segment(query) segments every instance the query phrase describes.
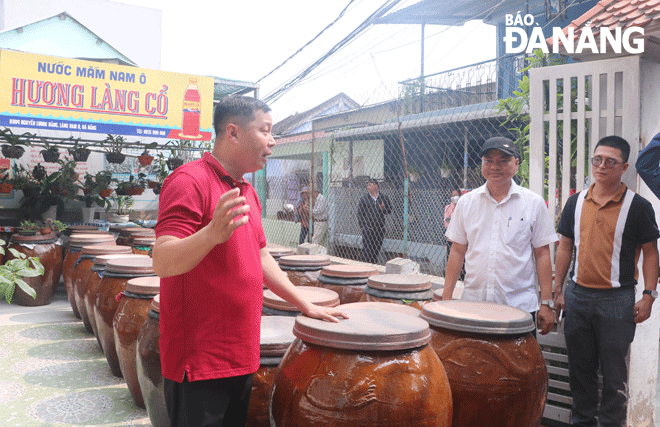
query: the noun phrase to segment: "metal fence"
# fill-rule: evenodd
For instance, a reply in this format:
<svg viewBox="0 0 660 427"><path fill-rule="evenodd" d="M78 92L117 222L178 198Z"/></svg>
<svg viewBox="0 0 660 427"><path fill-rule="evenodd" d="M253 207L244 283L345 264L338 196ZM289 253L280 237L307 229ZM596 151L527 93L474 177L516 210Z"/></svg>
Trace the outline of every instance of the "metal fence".
<svg viewBox="0 0 660 427"><path fill-rule="evenodd" d="M318 108L287 118L275 127L277 142L266 168L252 178L264 206L264 229L270 242L292 246L299 244L300 222L295 210L301 202L300 190L308 185L320 190L329 203L328 230L322 242L330 254L350 259L363 260L363 243L357 217L359 199L367 193L366 186L369 178L379 181L379 191L390 199L393 211L386 218L383 244L378 259L379 265L394 257L407 257L418 262L423 272L442 276L446 262L445 213L453 188L465 192L482 185L480 147L485 140L494 136L516 137L504 123L507 116L496 108L499 99L511 95L526 64L521 57L506 57L399 83L397 98L366 105L344 96ZM369 98L386 98L388 94L382 93ZM330 114L315 113L324 110Z"/></svg>

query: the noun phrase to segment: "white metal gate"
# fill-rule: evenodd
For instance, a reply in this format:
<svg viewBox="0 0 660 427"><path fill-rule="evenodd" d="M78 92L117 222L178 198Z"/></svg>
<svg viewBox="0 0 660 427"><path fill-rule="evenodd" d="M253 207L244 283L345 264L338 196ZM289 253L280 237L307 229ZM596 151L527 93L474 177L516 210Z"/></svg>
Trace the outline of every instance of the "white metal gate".
<svg viewBox="0 0 660 427"><path fill-rule="evenodd" d="M631 144L630 164L634 165L640 145L640 57L636 56L534 69L530 69L530 189L547 199L550 215L557 220L567 199L572 192L581 190L592 181L588 161L598 140L607 135L619 135ZM544 336L539 336L550 378L550 390L543 418L570 424L570 407L572 400L569 391L567 361L562 324L557 331ZM634 168L630 167L623 179L630 189L637 190L637 181Z"/></svg>

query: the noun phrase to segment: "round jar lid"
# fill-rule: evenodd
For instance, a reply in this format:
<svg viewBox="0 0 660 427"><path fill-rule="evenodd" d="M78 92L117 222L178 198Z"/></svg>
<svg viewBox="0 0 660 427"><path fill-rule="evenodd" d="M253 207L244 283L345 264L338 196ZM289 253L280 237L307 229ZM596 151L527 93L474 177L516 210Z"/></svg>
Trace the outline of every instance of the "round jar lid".
<svg viewBox="0 0 660 427"><path fill-rule="evenodd" d="M490 302L457 300L437 301L426 304L422 307L422 318L429 322L432 326L457 331L500 335L528 333L534 330L535 325L531 314L514 307Z"/></svg>
<svg viewBox="0 0 660 427"><path fill-rule="evenodd" d="M420 317L421 311L408 305L385 302L380 302L375 301L371 302L358 302L342 304L336 308L341 310L348 309L369 309L400 313L400 314L411 315L415 317Z"/></svg>
<svg viewBox="0 0 660 427"><path fill-rule="evenodd" d="M158 294L153 297L150 308L156 312L159 313L160 305L160 295Z"/></svg>
<svg viewBox="0 0 660 427"><path fill-rule="evenodd" d="M137 234L142 234L155 235L155 230L147 228L139 227L125 227L120 230L120 234L126 235L129 236L133 236Z"/></svg>
<svg viewBox="0 0 660 427"><path fill-rule="evenodd" d="M139 237L141 238L134 237L133 240L132 245L135 246L149 246L155 243L156 238L154 237L150 238L144 237Z"/></svg>
<svg viewBox="0 0 660 427"><path fill-rule="evenodd" d="M325 306L334 307L340 304L339 296L336 292L329 289L322 288L311 286L297 286L296 289L302 296L314 304L321 306ZM291 303L282 299L270 290L266 289L263 295L263 305L269 308L285 311L300 311L297 307Z"/></svg>
<svg viewBox="0 0 660 427"><path fill-rule="evenodd" d="M432 300L435 301L441 301L442 299L443 292L443 288L439 288L434 291L433 294Z"/></svg>
<svg viewBox="0 0 660 427"><path fill-rule="evenodd" d="M149 276L145 277L140 277L127 280L126 291L131 292L136 294L155 295L159 293L160 283L160 278L157 276Z"/></svg>
<svg viewBox="0 0 660 427"><path fill-rule="evenodd" d="M70 231L71 234L78 233L88 234L92 234L99 231L98 227L94 226L79 225L77 226L71 226L67 227L67 231Z"/></svg>
<svg viewBox="0 0 660 427"><path fill-rule="evenodd" d="M130 253L132 254L117 254L99 255L94 258L94 265L101 266L107 266L107 263L111 260L115 260L124 258L143 257L149 257L146 255L139 255Z"/></svg>
<svg viewBox="0 0 660 427"><path fill-rule="evenodd" d="M261 322L260 345L260 354L262 357L267 356L283 356L295 338L293 334L293 327L295 323L295 317L285 316L261 316Z"/></svg>
<svg viewBox="0 0 660 427"><path fill-rule="evenodd" d="M348 319L340 318L338 323L329 322L301 315L297 316L293 331L295 336L308 343L335 348L354 350L373 351L382 351L411 349L425 345L430 341L431 337L428 323L420 318L389 311L368 309L345 309Z"/></svg>
<svg viewBox="0 0 660 427"><path fill-rule="evenodd" d="M14 234L10 237L12 242L21 243L35 244L44 243L51 243L57 240L57 235L53 232L46 234L38 234L30 236L23 236L18 234Z"/></svg>
<svg viewBox="0 0 660 427"><path fill-rule="evenodd" d="M87 245L104 244L112 244L116 242L114 236L106 232L102 234L75 234L71 235L69 241L70 245L80 247Z"/></svg>
<svg viewBox="0 0 660 427"><path fill-rule="evenodd" d="M153 263L152 258L147 255L142 255L141 258L137 258L133 257L129 258L121 258L107 261L106 271L110 273L135 274L140 275L147 275L154 274Z"/></svg>
<svg viewBox="0 0 660 427"><path fill-rule="evenodd" d="M366 265L346 265L337 264L325 266L321 271L321 274L331 277L344 278L368 278L369 276L376 275L379 273L377 269Z"/></svg>
<svg viewBox="0 0 660 427"><path fill-rule="evenodd" d="M431 289L431 283L428 277L423 275L409 274L380 274L378 275L370 276L368 279L368 287L375 289L391 291L417 292Z"/></svg>
<svg viewBox="0 0 660 427"><path fill-rule="evenodd" d="M82 255L93 255L98 256L98 255L121 254L132 254L132 250L130 246L113 245L101 245L82 246Z"/></svg>
<svg viewBox="0 0 660 427"><path fill-rule="evenodd" d="M269 246L267 249L271 255L272 256L277 259L278 258L283 256L294 255L295 252L291 249L286 247L274 246L273 247Z"/></svg>
<svg viewBox="0 0 660 427"><path fill-rule="evenodd" d="M287 255L279 258L279 263L283 265L289 266L308 267L306 266L315 267L320 267L325 266L330 264L330 258L325 255Z"/></svg>

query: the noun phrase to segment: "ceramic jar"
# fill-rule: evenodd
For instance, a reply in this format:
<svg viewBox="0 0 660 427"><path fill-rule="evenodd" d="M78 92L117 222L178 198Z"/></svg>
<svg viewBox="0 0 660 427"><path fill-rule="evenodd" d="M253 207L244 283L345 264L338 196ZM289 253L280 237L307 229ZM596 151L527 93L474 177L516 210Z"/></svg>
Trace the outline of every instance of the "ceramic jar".
<svg viewBox="0 0 660 427"><path fill-rule="evenodd" d="M423 305L431 301L433 297L433 292L429 278L427 276L414 274L383 274L369 277L366 289L361 301L367 302L372 301L388 302L393 303L409 305L420 310Z"/></svg>
<svg viewBox="0 0 660 427"><path fill-rule="evenodd" d="M297 307L291 303L281 298L268 289L264 289L263 298L262 316L296 316L302 314ZM299 286L296 290L305 298L312 303L320 306L335 307L339 305L339 297L337 293L328 289L309 286Z"/></svg>
<svg viewBox="0 0 660 427"><path fill-rule="evenodd" d="M336 264L323 267L318 277L317 286L332 290L338 293L341 305L360 301L363 296L367 283L369 277L379 273L377 269L369 265L342 265Z"/></svg>
<svg viewBox="0 0 660 427"><path fill-rule="evenodd" d="M283 246L269 245L267 245L267 249L272 257L277 261L283 256L294 255L294 250Z"/></svg>
<svg viewBox="0 0 660 427"><path fill-rule="evenodd" d="M78 308L75 302L75 298L72 283L72 276L73 270L81 254L82 247L94 245L111 245L115 244L114 236L108 233L99 234L79 234L75 233L70 236L68 245L62 266L62 275L68 299L74 314L77 318L81 318Z"/></svg>
<svg viewBox="0 0 660 427"><path fill-rule="evenodd" d="M432 302L422 307L422 318L429 322L432 333L431 345L444 364L451 387L454 400L453 427L538 427L541 421L548 391L548 374L540 346L530 332L536 327L531 314L513 307L493 303L457 300Z"/></svg>
<svg viewBox="0 0 660 427"><path fill-rule="evenodd" d="M280 257L278 262L281 269L286 272L291 282L296 286L316 286L321 269L325 266L331 263L330 258L325 255L288 255Z"/></svg>
<svg viewBox="0 0 660 427"><path fill-rule="evenodd" d="M155 235L152 237L146 237L148 236L140 237L133 237L131 245L133 253L141 255L150 255L150 251L151 247L156 241Z"/></svg>
<svg viewBox="0 0 660 427"><path fill-rule="evenodd" d="M261 320L260 349L260 367L254 375L251 396L248 411L248 418L246 427L270 427L269 412L270 393L277 368L287 350L295 337L292 332L295 318L287 316L263 316Z"/></svg>
<svg viewBox="0 0 660 427"><path fill-rule="evenodd" d="M296 337L277 370L271 395L271 425L276 427L317 426L349 427L360 426L385 426L450 427L452 417L452 398L448 380L441 362L428 343L431 339L428 324L420 318L388 311L364 309L346 309L349 319L342 319L337 323L297 316L293 332Z"/></svg>
<svg viewBox="0 0 660 427"><path fill-rule="evenodd" d="M156 295L152 301L147 317L141 328L137 341L137 350L136 363L138 380L146 409L153 427L169 427L170 423L167 414L164 393L164 383L161 368L159 342L160 335L159 322L159 295Z"/></svg>
<svg viewBox="0 0 660 427"><path fill-rule="evenodd" d="M38 257L44 268L44 275L33 277L26 277L22 278L27 284L35 290L37 295L34 299L16 285L14 296L14 302L20 305L27 306L42 306L52 303L54 293L58 284L62 267L62 246L57 235L54 232L46 235L22 236L15 234L10 238L8 248L14 249L24 254L28 257ZM8 249L5 256L7 261L15 258Z"/></svg>
<svg viewBox="0 0 660 427"><path fill-rule="evenodd" d="M119 293L125 291L128 280L139 277L155 276L152 259L144 255L131 255L130 258L126 257L108 261L96 295L94 307L98 336L107 361L114 376L122 377L122 375L114 339L113 321L119 303L116 298Z"/></svg>
<svg viewBox="0 0 660 427"><path fill-rule="evenodd" d="M141 227L119 227L119 234L117 238L117 244L128 246L131 246L133 236L137 234L140 235L151 235L155 237L155 232L153 229Z"/></svg>
<svg viewBox="0 0 660 427"><path fill-rule="evenodd" d="M85 301L85 296L87 289L91 268L94 264L94 258L99 255L120 254L132 254L130 247L114 245L93 245L91 246L83 246L80 256L74 265L71 280L75 303L84 325L88 332L93 333L93 331Z"/></svg>
<svg viewBox="0 0 660 427"><path fill-rule="evenodd" d="M147 318L152 300L159 292L160 278L156 276L149 276L127 280L126 289L121 295L113 321L113 328L115 347L121 372L136 405L144 409L145 405L138 380L136 362L136 356L137 338L143 324Z"/></svg>

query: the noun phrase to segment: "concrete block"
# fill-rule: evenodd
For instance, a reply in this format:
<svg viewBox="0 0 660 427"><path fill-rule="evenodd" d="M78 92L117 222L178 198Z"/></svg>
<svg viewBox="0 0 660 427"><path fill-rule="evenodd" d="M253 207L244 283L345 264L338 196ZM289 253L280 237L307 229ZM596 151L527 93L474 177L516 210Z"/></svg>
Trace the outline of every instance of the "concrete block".
<svg viewBox="0 0 660 427"><path fill-rule="evenodd" d="M419 264L409 259L399 258L394 258L386 263L386 274L415 274L419 273L420 269Z"/></svg>
<svg viewBox="0 0 660 427"><path fill-rule="evenodd" d="M316 244L308 243L304 243L297 246L297 254L306 255L327 255L327 248L323 246Z"/></svg>

